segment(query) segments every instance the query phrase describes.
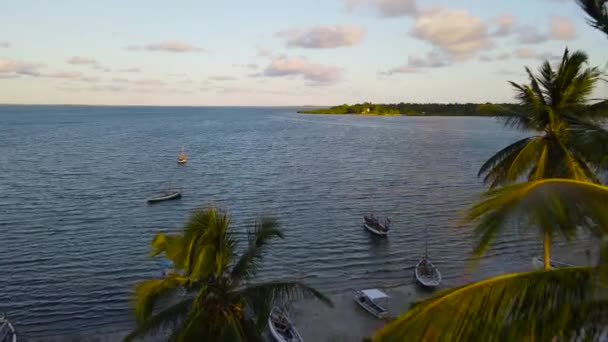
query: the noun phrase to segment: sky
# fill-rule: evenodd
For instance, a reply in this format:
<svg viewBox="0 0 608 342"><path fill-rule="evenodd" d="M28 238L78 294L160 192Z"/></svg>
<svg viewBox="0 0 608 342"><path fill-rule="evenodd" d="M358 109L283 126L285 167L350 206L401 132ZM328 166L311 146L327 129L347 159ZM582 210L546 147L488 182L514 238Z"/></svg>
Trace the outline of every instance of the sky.
<svg viewBox="0 0 608 342"><path fill-rule="evenodd" d="M234 106L332 105L367 101L384 103L407 102L514 102L514 93L507 81L525 82L524 65L536 70L544 59L557 63L565 48L586 51L592 65L605 66L608 61L608 43L606 36L587 25L585 15L573 0L442 0L174 0L86 1L80 0L3 0L0 13L0 103L43 104ZM608 96L608 86L602 82L595 91L594 97Z"/></svg>

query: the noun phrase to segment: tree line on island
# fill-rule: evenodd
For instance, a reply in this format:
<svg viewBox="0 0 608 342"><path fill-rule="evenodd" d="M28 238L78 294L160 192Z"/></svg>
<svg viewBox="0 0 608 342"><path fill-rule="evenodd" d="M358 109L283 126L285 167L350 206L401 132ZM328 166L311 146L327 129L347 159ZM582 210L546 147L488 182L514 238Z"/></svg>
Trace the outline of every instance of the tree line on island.
<svg viewBox="0 0 608 342"><path fill-rule="evenodd" d="M389 322L370 338L375 341L594 341L605 335L608 324L608 303L606 295L608 268L601 260L595 265L581 267L551 268L551 244L558 236L571 241L582 230L599 245L602 257L608 252L608 188L601 179L608 171L608 132L605 128L608 111L599 106L588 106L590 95L602 76L598 68L588 66L587 54L579 51L571 53L566 49L556 69L548 62L542 63L538 75L526 68L530 81L525 84L513 84L519 102L512 115L502 118L506 126L530 133L528 137L512 143L489 158L479 171L489 189L467 210L461 224L473 226L474 245L471 256L479 258L501 234L516 227L536 232L544 252L544 270L511 273L440 291L429 299L415 304L400 316ZM133 309L137 324L126 340L136 339L164 328L169 341L262 341L269 309L278 301L309 295L330 306L332 302L320 292L297 281L260 282L255 276L270 241L283 235L275 220L264 218L255 224L239 249L235 231L225 211L210 208L195 212L181 232L173 235L158 233L151 242L153 255L162 255L173 263L173 270L159 279L144 280L137 285L133 299ZM589 16L590 24L608 34L607 0L577 0ZM374 113L370 104L362 104L352 110ZM354 106L339 106L343 111ZM478 105L470 104L469 109L475 110Z"/></svg>
<svg viewBox="0 0 608 342"><path fill-rule="evenodd" d="M328 108L299 110L298 113L311 114L350 114L373 115L394 115L417 116L502 116L521 111L522 106L518 104L504 103L499 104L487 103L478 104L474 103L466 103L462 104L456 103L445 104L435 103L408 103L386 104L375 104L368 102L350 105L344 104Z"/></svg>

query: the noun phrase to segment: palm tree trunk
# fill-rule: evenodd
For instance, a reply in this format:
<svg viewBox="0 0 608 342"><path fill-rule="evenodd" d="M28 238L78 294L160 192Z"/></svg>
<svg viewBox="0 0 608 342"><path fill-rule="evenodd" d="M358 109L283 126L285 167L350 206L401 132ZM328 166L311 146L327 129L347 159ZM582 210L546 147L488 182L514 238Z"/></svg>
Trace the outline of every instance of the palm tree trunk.
<svg viewBox="0 0 608 342"><path fill-rule="evenodd" d="M551 235L549 232L545 232L544 235L543 243L544 255L544 270L549 270L550 268L550 259L551 239Z"/></svg>

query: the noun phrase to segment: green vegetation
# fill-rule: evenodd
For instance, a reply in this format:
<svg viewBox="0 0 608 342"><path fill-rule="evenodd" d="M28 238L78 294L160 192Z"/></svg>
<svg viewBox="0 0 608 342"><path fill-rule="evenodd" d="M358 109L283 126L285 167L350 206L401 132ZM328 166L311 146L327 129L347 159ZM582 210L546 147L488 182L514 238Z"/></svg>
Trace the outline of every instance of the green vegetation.
<svg viewBox="0 0 608 342"><path fill-rule="evenodd" d="M592 27L596 28L601 31L608 35L608 0L577 0L577 2L582 9L587 13L589 17L588 22Z"/></svg>
<svg viewBox="0 0 608 342"><path fill-rule="evenodd" d="M326 304L333 305L328 298L316 290L297 281L254 283L255 272L271 239L284 236L273 218L265 218L255 225L249 236L248 242L240 257L236 258L237 241L227 213L213 208L194 212L180 234L168 235L159 232L152 241L152 255L162 255L173 263L173 269L162 278L143 281L137 285L133 301L137 327L125 340L129 341L165 328L170 334L169 341L213 341L226 342L263 341L262 335L271 309L276 301L290 300L296 296L313 296Z"/></svg>
<svg viewBox="0 0 608 342"><path fill-rule="evenodd" d="M387 104L374 104L367 102L364 103L351 105L345 104L329 108L301 110L297 113L314 114L348 114L371 115L396 115L419 116L500 116L509 115L522 109L520 105L514 104L493 104L489 103L479 104L470 103L464 104L429 104L409 103Z"/></svg>

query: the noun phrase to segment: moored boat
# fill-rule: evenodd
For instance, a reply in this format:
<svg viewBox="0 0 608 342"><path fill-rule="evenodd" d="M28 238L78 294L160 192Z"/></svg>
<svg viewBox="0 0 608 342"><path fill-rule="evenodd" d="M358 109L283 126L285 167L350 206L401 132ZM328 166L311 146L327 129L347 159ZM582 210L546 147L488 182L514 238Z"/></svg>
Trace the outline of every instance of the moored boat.
<svg viewBox="0 0 608 342"><path fill-rule="evenodd" d="M542 256L537 256L532 259L532 264L535 269L543 269L544 267L544 257ZM574 267L574 265L563 262L558 261L551 259L550 260L550 267L553 268L559 268Z"/></svg>
<svg viewBox="0 0 608 342"><path fill-rule="evenodd" d="M389 296L383 292L377 289L367 289L365 290L359 290L354 292L354 299L361 307L374 316L380 319L388 318L388 302Z"/></svg>
<svg viewBox="0 0 608 342"><path fill-rule="evenodd" d="M6 315L2 313L1 315L0 313L0 342L17 342L17 334L13 326L10 321L6 318Z"/></svg>
<svg viewBox="0 0 608 342"><path fill-rule="evenodd" d="M390 229L391 222L389 218L385 218L384 220L379 219L372 214L370 216L364 215L364 226L366 229L374 234L381 236L387 236Z"/></svg>
<svg viewBox="0 0 608 342"><path fill-rule="evenodd" d="M303 339L289 318L287 314L284 310L281 310L278 306L274 306L271 311L268 320L268 326L271 334L275 341L280 342L303 342Z"/></svg>
<svg viewBox="0 0 608 342"><path fill-rule="evenodd" d="M179 164L186 164L188 160L184 150L182 147L182 149L178 155L177 162Z"/></svg>
<svg viewBox="0 0 608 342"><path fill-rule="evenodd" d="M441 284L442 278L440 271L434 266L430 260L429 261L425 255L418 263L415 268L415 276L418 282L423 286L429 288L433 288L437 287Z"/></svg>
<svg viewBox="0 0 608 342"><path fill-rule="evenodd" d="M161 193L147 199L148 204L149 203L155 203L164 201L177 199L181 198L181 193L178 191L167 191L162 193Z"/></svg>

